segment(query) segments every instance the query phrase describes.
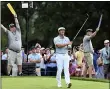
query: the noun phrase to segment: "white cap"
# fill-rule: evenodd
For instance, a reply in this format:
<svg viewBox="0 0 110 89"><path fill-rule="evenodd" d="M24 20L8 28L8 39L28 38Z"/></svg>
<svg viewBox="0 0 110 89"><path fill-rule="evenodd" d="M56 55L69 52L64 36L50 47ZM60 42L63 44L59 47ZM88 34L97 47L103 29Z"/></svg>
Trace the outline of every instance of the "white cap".
<svg viewBox="0 0 110 89"><path fill-rule="evenodd" d="M66 30L64 27L60 27L59 26L58 31L62 30Z"/></svg>
<svg viewBox="0 0 110 89"><path fill-rule="evenodd" d="M39 50L44 50L46 48L43 47Z"/></svg>
<svg viewBox="0 0 110 89"><path fill-rule="evenodd" d="M104 44L109 43L109 40L105 40L104 43Z"/></svg>

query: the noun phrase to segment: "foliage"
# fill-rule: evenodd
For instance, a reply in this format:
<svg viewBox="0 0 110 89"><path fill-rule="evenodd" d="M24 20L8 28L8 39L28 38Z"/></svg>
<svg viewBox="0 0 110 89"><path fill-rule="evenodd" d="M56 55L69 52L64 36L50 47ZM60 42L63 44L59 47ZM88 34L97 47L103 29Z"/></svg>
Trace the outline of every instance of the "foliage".
<svg viewBox="0 0 110 89"><path fill-rule="evenodd" d="M100 14L103 13L103 20L100 31L96 37L93 40L94 47L99 47L100 49L103 45L103 41L106 39L110 39L109 35L110 23L110 16L109 18L110 12L110 2L75 2L77 1L71 2L68 1L64 2L43 2L34 1L34 6L33 8L29 8L28 11L29 13L27 14L27 9L25 9L21 8L21 2L17 2L19 1L15 2L10 2L16 11L18 15L18 17L22 31L22 35L23 45L27 44L26 43L26 31L29 33L28 34L28 41L30 46L34 40L34 43L39 42L44 46L49 46L53 45L52 42L53 39L56 35L57 37L57 31L58 27L63 26L67 29L66 34L71 40L76 34L80 28L87 17L86 14L87 12L89 15L89 19L84 27L78 36L74 43L74 45L79 45L82 41L84 35L87 28L91 28L95 30L96 26L97 28L99 17L100 19ZM1 7L1 12L2 19L1 17L1 21L7 28L9 23L14 22L13 16L12 15L8 9L6 5L9 2L3 2L2 0ZM28 20L29 24L29 29L28 31L26 29L26 22L28 18ZM4 41L5 37L3 37L2 41L4 42L3 47L7 44ZM103 37L103 39L100 39L100 37Z"/></svg>

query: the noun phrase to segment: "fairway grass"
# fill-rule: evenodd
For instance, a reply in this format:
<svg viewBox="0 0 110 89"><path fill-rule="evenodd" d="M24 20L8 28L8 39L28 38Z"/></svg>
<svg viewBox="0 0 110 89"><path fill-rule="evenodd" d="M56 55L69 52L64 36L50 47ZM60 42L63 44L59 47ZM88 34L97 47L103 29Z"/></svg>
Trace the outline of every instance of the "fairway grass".
<svg viewBox="0 0 110 89"><path fill-rule="evenodd" d="M50 77L40 77L34 76L36 77L2 77L2 89L67 89L66 86L65 81L66 80L62 79L62 88L57 88L57 83L55 78L53 77L54 78ZM99 82L87 81L77 80L71 79L72 86L71 89L109 89L109 83Z"/></svg>

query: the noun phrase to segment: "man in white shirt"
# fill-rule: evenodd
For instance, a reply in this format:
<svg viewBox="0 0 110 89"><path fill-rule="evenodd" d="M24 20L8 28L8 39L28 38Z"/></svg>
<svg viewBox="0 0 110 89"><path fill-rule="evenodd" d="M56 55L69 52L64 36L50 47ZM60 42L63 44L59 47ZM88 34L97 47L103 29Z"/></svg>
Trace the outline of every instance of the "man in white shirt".
<svg viewBox="0 0 110 89"><path fill-rule="evenodd" d="M8 54L8 48L6 48L5 52L6 53L2 55L2 60L7 60Z"/></svg>
<svg viewBox="0 0 110 89"><path fill-rule="evenodd" d="M69 38L65 36L65 30L67 30L63 27L59 27L61 28L58 28L58 31L59 35L58 36L54 38L54 42L56 50L55 52L56 56L57 69L57 73L56 78L58 83L58 87L62 87L61 82L61 76L62 70L64 67L65 81L67 85L67 88L70 88L72 84L71 84L70 80L69 67L69 61L71 60L68 54L68 46L73 44L71 43L73 42L70 42Z"/></svg>

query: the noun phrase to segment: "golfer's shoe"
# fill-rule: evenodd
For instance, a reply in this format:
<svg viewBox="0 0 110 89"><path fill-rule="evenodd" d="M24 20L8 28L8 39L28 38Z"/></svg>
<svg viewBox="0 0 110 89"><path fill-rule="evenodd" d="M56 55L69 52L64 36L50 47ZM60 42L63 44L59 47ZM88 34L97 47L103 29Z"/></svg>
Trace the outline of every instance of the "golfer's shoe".
<svg viewBox="0 0 110 89"><path fill-rule="evenodd" d="M23 76L23 73L19 73L18 76Z"/></svg>
<svg viewBox="0 0 110 89"><path fill-rule="evenodd" d="M73 85L70 83L68 85L67 83L67 88L69 88Z"/></svg>
<svg viewBox="0 0 110 89"><path fill-rule="evenodd" d="M8 76L13 76L10 74L8 74Z"/></svg>
<svg viewBox="0 0 110 89"><path fill-rule="evenodd" d="M58 88L62 88L62 86L60 85L58 85Z"/></svg>

